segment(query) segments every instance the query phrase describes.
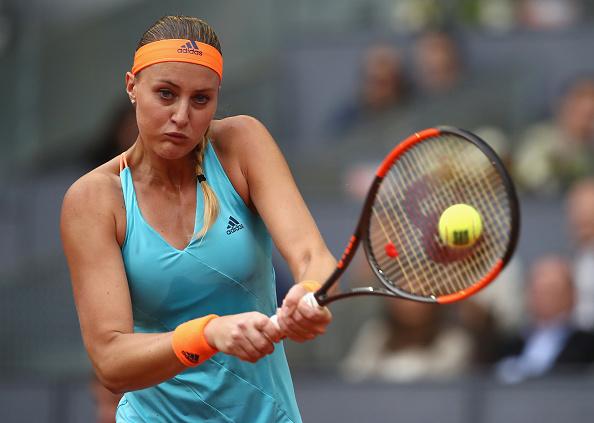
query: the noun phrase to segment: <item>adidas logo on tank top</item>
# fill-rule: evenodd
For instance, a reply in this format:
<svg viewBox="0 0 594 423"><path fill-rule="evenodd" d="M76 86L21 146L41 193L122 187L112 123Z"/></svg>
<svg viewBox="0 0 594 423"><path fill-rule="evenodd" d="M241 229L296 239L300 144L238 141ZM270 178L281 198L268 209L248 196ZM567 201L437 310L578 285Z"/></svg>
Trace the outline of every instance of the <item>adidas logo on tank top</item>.
<svg viewBox="0 0 594 423"><path fill-rule="evenodd" d="M229 235L244 228L244 226L232 216L229 216L229 219L226 233Z"/></svg>

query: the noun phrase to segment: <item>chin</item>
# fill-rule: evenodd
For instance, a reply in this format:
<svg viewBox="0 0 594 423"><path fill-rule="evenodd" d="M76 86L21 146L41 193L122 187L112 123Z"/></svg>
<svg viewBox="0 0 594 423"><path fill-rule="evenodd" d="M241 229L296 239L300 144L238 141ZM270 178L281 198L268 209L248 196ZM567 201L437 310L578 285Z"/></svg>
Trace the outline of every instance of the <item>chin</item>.
<svg viewBox="0 0 594 423"><path fill-rule="evenodd" d="M183 158L193 153L193 151L196 145L192 144L191 147L189 144L184 146L176 145L167 145L158 151L159 156L163 157L163 158L171 160L175 160Z"/></svg>

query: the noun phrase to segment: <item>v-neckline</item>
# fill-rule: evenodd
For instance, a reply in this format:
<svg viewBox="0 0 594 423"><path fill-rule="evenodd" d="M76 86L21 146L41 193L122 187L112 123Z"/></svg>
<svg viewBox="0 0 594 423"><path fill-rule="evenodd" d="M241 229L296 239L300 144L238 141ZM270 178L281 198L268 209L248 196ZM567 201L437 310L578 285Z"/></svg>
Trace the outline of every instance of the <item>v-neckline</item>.
<svg viewBox="0 0 594 423"><path fill-rule="evenodd" d="M134 201L140 217L145 225L171 249L181 253L186 251L192 244L196 240L193 236L188 243L182 250L175 247L146 220L141 209L138 201L136 189L130 168L127 166L121 171L127 171L131 184ZM203 193L198 182L196 185L196 199L194 225L194 229L193 234L197 234L199 230L198 226L199 218L199 203L198 198L203 198L202 199L202 206L204 202L203 194L201 197L198 195Z"/></svg>

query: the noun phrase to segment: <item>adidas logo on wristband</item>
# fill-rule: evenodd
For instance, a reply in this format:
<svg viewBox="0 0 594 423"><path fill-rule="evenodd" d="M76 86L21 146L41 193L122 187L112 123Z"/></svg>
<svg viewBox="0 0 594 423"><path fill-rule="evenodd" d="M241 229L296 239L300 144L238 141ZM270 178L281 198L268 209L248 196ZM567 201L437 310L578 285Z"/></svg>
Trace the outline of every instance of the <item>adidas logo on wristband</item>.
<svg viewBox="0 0 594 423"><path fill-rule="evenodd" d="M199 355L197 354L190 353L186 351L182 351L183 356L189 361L193 363L198 363L199 361Z"/></svg>

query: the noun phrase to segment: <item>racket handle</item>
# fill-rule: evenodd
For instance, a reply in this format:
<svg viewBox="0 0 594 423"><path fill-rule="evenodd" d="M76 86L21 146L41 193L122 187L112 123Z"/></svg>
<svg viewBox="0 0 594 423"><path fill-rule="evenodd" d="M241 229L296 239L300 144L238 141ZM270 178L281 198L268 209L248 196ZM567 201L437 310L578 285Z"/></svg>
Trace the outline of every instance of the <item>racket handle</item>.
<svg viewBox="0 0 594 423"><path fill-rule="evenodd" d="M316 292L308 292L303 298L302 296L302 300L312 307L317 308L321 308L314 294Z"/></svg>
<svg viewBox="0 0 594 423"><path fill-rule="evenodd" d="M273 323L278 330L282 330L281 329L278 322L278 316L276 315L274 315L270 317L271 322Z"/></svg>
<svg viewBox="0 0 594 423"><path fill-rule="evenodd" d="M301 299L304 301L309 305L316 308L320 308L320 306L317 301L314 295L314 292L309 292ZM280 327L278 323L278 317L277 315L273 315L270 319L272 323L276 326L276 328L280 330Z"/></svg>

